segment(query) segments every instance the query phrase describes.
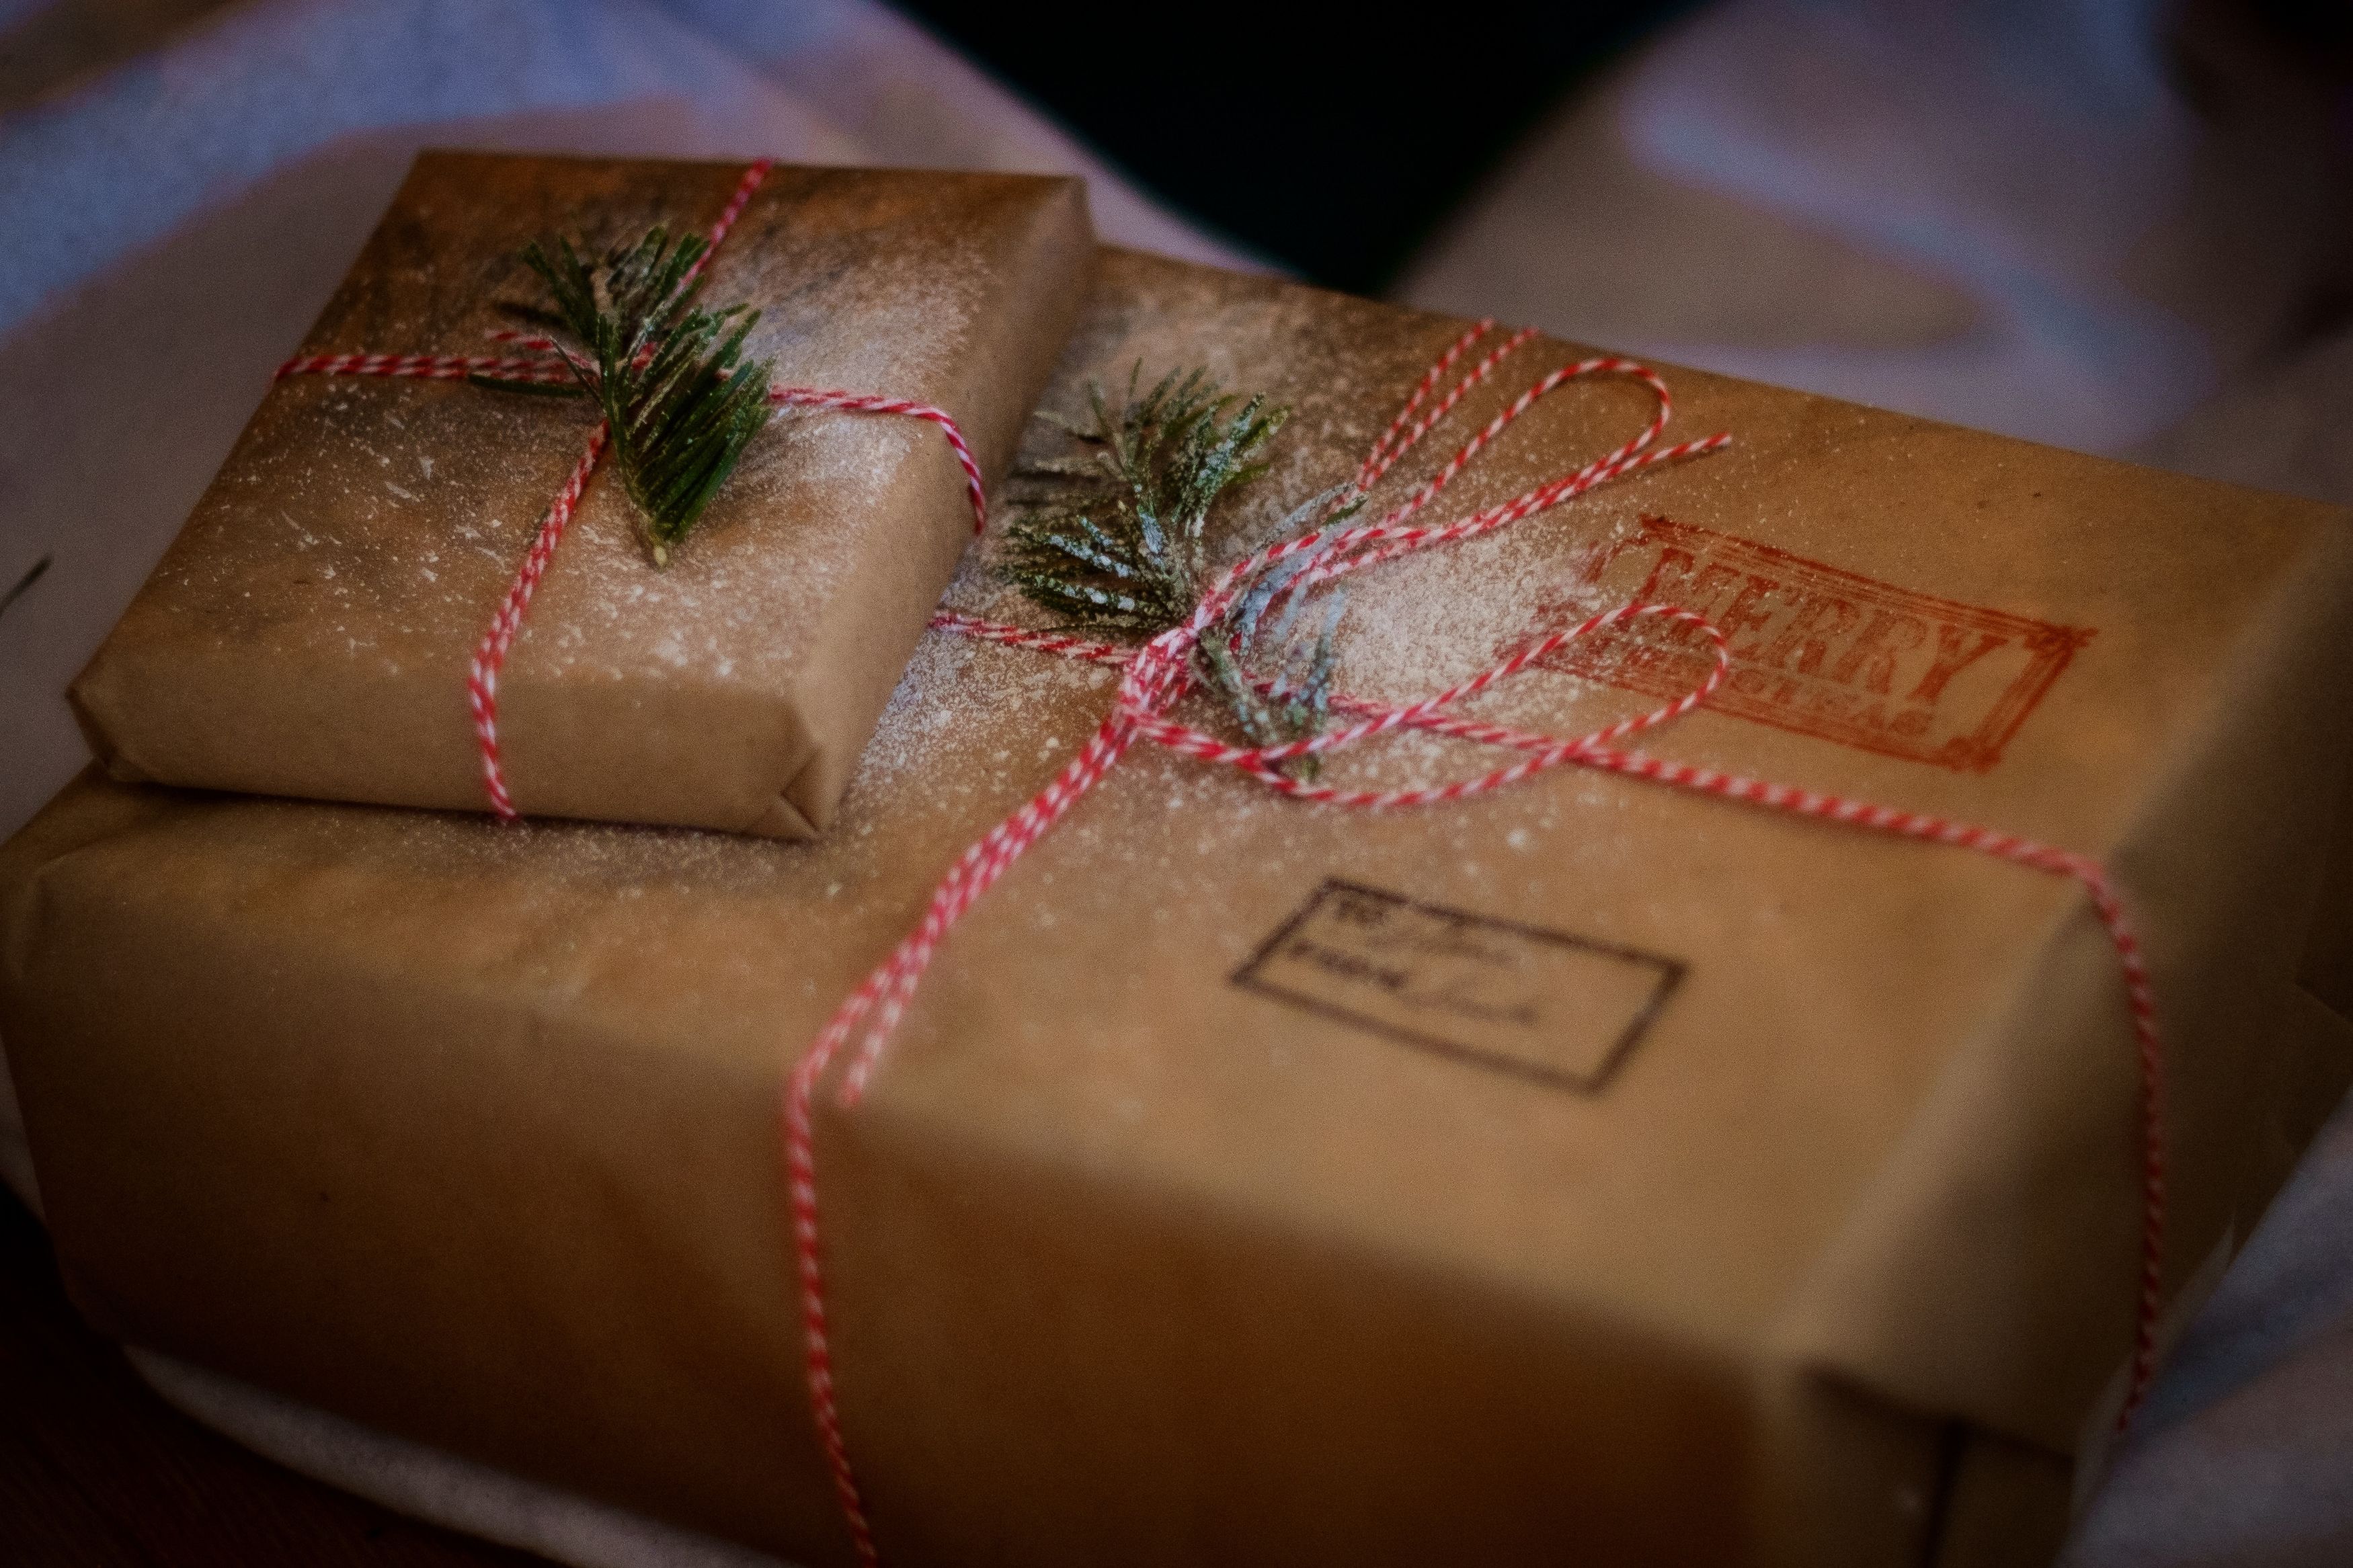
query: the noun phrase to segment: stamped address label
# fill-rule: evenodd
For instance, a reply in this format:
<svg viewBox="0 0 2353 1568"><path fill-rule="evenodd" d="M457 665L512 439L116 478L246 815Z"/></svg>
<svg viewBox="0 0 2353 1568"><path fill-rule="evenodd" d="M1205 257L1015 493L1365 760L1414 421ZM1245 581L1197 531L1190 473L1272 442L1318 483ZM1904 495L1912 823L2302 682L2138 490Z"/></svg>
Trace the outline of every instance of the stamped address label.
<svg viewBox="0 0 2353 1568"><path fill-rule="evenodd" d="M1330 879L1270 937L1232 978L1235 984L1392 1040L1567 1090L1588 1094L1601 1089L1639 1041L1681 980L1685 967L1676 960L1530 925L1419 901L1377 889Z"/></svg>

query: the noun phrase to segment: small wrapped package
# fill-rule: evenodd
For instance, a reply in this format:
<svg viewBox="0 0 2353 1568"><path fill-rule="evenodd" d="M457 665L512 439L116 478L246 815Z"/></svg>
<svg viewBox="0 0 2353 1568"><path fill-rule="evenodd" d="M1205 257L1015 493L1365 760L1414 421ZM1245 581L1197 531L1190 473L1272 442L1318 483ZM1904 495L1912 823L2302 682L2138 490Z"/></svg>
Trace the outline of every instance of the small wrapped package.
<svg viewBox="0 0 2353 1568"><path fill-rule="evenodd" d="M1138 742L946 934L862 1100L814 1100L831 1389L882 1561L899 1564L1598 1563L1910 1567L2046 1562L2125 1401L2148 1226L2140 1076L2117 952L2077 882L2018 862L1574 765L1420 809L1364 813L1277 797L1243 773ZM918 920L943 869L1058 773L1112 710L1115 669L939 632L921 641L828 832L808 843L181 794L85 777L0 855L1 1020L58 1248L78 1301L102 1328L418 1439L818 1565L853 1560L808 1394L778 1111L792 1065L839 1001ZM2166 1216L2154 1286L2169 1324L2194 1309L2346 1083L2353 1037L2314 931L2345 929L2325 846L2340 822L2353 538L2339 512L1694 373L1669 372L1680 428L1732 431L1729 449L1635 474L1502 531L1363 573L1338 632L1340 688L1387 701L1438 689L1595 606L1674 598L1724 629L1732 676L1704 708L1642 738L1656 755L2027 835L2105 865L2139 934L2161 1020ZM1295 410L1219 529L1254 537L1347 474L1459 323L1261 279L1110 254L1044 407L1083 422L1087 384L1198 364ZM1578 734L1690 686L1708 661L1669 623L1594 635L1481 700L1480 719ZM1608 452L1651 415L1641 384L1597 377L1538 403L1445 493L1464 515ZM1321 782L1358 788L1482 770L1482 752L1424 731L1325 758ZM1474 430L1568 350L1534 343L1447 416ZM969 562L950 603L1008 620L1044 618ZM1428 465L1417 451L1376 494L1402 495Z"/></svg>
<svg viewBox="0 0 2353 1568"><path fill-rule="evenodd" d="M426 153L291 365L337 368L278 380L178 538L70 693L93 748L118 779L459 810L485 808L485 769L469 688L480 645L599 420L594 399L527 395L512 384L365 373L359 355L515 358L527 376L549 363L511 341L551 292L522 258L533 243L570 237L590 260L661 227L675 239L709 231L749 184L702 277L703 304L758 310L739 363L769 363L774 384L901 399L952 416L988 482L1000 475L1073 321L1094 254L1080 183L1062 178L776 166L754 182L743 165ZM656 566L613 446L593 476L494 683L496 746L503 786L522 813L686 825L793 837L823 826L975 522L967 477L941 426L913 416L787 406L751 439L688 535ZM572 384L560 361L540 390Z"/></svg>

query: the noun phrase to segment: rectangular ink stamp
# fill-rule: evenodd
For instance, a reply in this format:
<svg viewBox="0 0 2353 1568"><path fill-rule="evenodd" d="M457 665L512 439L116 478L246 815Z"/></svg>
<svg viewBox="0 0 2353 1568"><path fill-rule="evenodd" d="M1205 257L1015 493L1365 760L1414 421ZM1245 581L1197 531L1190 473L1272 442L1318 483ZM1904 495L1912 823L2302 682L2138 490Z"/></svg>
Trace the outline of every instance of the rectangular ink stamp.
<svg viewBox="0 0 2353 1568"><path fill-rule="evenodd" d="M1647 1029L1685 973L1680 961L1535 927L1461 911L1338 879L1327 879L1231 978L1233 984L1381 1036L1552 1087L1585 1094L1600 1090Z"/></svg>
<svg viewBox="0 0 2353 1568"><path fill-rule="evenodd" d="M1576 595L1540 605L1535 637L1574 626L1599 605L1635 602L1681 605L1712 621L1729 639L1731 671L1707 709L1869 751L1967 773L1990 770L2012 736L2093 631L2054 625L1897 587L1737 537L1659 517L1644 517L1639 532L1596 552L1577 579ZM1712 667L1713 650L1698 627L1644 619L1590 634L1542 660L1542 666L1669 700L1702 683Z"/></svg>

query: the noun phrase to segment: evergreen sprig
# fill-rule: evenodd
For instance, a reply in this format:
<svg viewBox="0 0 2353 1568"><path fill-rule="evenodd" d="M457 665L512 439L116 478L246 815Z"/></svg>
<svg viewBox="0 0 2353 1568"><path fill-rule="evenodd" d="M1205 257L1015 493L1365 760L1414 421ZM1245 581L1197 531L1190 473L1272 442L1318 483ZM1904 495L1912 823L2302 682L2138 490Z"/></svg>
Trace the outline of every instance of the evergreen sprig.
<svg viewBox="0 0 2353 1568"><path fill-rule="evenodd" d="M1147 639L1184 621L1245 541L1210 539L1210 514L1221 500L1267 471L1261 456L1290 412L1264 399L1226 394L1202 369L1169 374L1139 396L1140 363L1115 413L1098 384L1090 383L1091 426L1055 421L1086 449L1081 457L1033 465L1021 477L1049 480L1053 498L1010 524L994 574L1072 628ZM1274 563L1200 639L1195 657L1205 678L1256 746L1283 744L1319 732L1328 715L1336 629L1346 601L1339 592L1324 598L1320 628L1311 639L1298 636L1307 596L1292 591L1318 557L1312 550ZM1344 519L1362 503L1335 490L1312 497L1285 518L1272 537L1282 537L1311 522ZM1301 777L1315 771L1312 755L1292 764Z"/></svg>
<svg viewBox="0 0 2353 1568"><path fill-rule="evenodd" d="M533 243L521 256L549 289L555 308L530 313L570 340L563 349L583 392L597 400L609 425L616 462L628 492L639 510L649 547L657 567L691 530L754 436L768 421L769 362L744 362L741 351L759 312L743 304L707 310L697 302L702 282L692 270L708 246L700 236L672 238L658 225L633 246L618 246L599 256L585 256L567 237Z"/></svg>

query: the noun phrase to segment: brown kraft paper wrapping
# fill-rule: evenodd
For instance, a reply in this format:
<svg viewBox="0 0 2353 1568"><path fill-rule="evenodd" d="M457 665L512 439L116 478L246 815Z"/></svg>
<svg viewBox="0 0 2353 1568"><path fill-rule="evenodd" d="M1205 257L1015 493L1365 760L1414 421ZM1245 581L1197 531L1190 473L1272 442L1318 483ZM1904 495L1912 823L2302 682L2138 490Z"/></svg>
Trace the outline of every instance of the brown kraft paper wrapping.
<svg viewBox="0 0 2353 1568"><path fill-rule="evenodd" d="M1286 803L1242 777L1139 747L951 932L866 1100L819 1105L818 1148L843 1419L890 1563L1989 1564L2045 1560L2115 1417L2134 1321L2140 1205L2136 1069L2115 955L2075 886L2017 866L1571 769L1456 805L1376 816ZM923 639L828 833L807 843L178 795L85 778L0 855L6 964L0 1015L59 1250L80 1304L104 1329L495 1464L820 1564L849 1560L805 1396L776 1125L782 1075L839 1000L908 928L950 860L1044 784L1108 711L1110 670L934 634ZM2139 922L2164 1014L2172 1210L2164 1284L2178 1321L2244 1237L2353 1067L2308 931L2345 928L2327 848L2340 817L2350 541L2343 513L1691 372L1672 372L1679 432L1734 431L1731 451L1637 477L1493 537L1365 574L1343 626L1347 689L1398 700L1447 685L1557 617L1663 583L1732 633L1739 695L1649 737L1661 754L2000 826L2102 858ZM1297 408L1235 526L1265 521L1347 471L1460 322L1112 252L1044 406L1075 415L1085 380L1199 363ZM1618 381L1547 398L1448 494L1456 516L1608 451L1649 416L1647 394ZM1635 710L1679 651L1664 644L1514 682L1481 711L1566 735ZM1335 780L1402 782L1484 769L1491 755L1412 738L1330 764ZM1406 465L1408 483L1568 349L1537 343ZM950 602L1022 618L968 558Z"/></svg>
<svg viewBox="0 0 2353 1568"><path fill-rule="evenodd" d="M413 379L301 375L276 383L180 536L71 691L92 747L119 779L473 811L486 808L465 683L470 659L596 418L588 402ZM759 434L668 569L653 568L609 456L591 485L500 680L500 730L508 786L524 814L666 823L798 837L823 826L973 524L965 478L937 427L902 416L786 410ZM1081 304L1092 250L1081 183L1054 177L773 167L712 260L703 299L760 310L746 358L773 360L778 384L879 394L939 405L956 419L991 483L1000 476ZM706 230L736 188L744 165L426 153L301 352L492 354L506 305L543 303L543 289L518 257L531 240L560 232L604 247L666 224L673 234Z"/></svg>

